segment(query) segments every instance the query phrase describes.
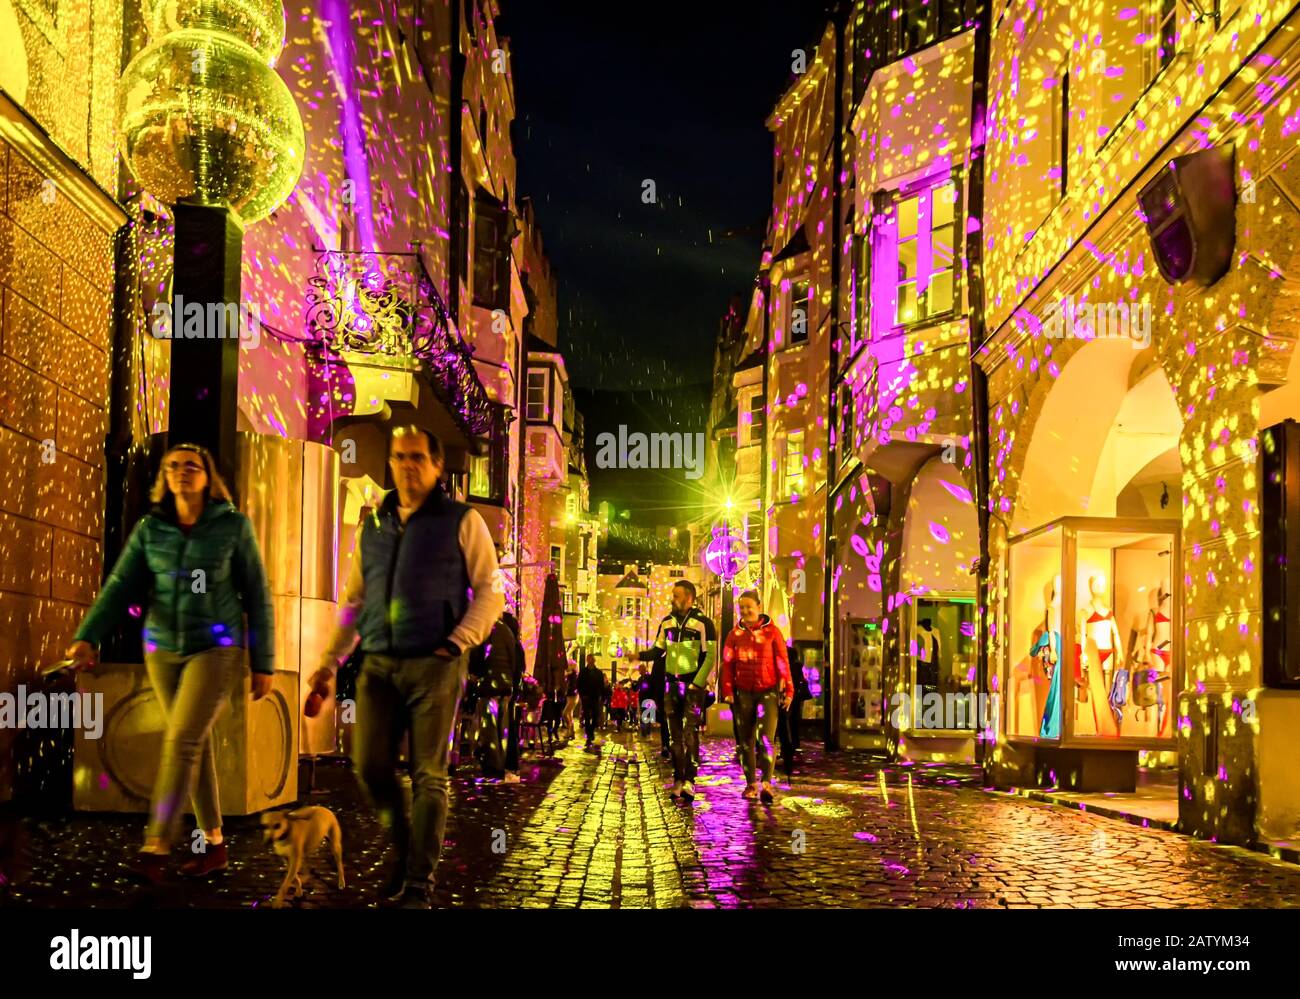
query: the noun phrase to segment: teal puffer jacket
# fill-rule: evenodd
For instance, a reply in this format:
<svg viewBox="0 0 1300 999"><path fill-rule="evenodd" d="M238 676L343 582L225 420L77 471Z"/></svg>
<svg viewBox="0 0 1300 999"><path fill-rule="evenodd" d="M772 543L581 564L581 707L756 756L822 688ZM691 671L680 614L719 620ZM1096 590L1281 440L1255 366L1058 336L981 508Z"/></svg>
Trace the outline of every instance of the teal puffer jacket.
<svg viewBox="0 0 1300 999"><path fill-rule="evenodd" d="M248 646L253 672L274 674L273 612L262 560L250 521L227 501L210 501L187 538L172 517L157 507L137 523L119 560L73 639L99 645L132 606L145 606L144 638L146 650L160 649L186 655L224 646Z"/></svg>

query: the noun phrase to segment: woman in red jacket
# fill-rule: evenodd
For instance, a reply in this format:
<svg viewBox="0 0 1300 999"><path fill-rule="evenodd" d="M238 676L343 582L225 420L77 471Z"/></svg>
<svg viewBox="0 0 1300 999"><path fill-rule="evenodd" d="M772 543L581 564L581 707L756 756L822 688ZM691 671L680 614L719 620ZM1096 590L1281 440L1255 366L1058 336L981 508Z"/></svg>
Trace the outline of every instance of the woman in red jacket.
<svg viewBox="0 0 1300 999"><path fill-rule="evenodd" d="M756 591L746 591L738 599L739 623L726 635L723 652L720 685L721 701L731 704L735 724L736 738L747 783L743 796L750 799L759 797L764 804L772 804L773 744L780 706L789 707L795 693L784 638L768 616L760 614L760 601ZM759 783L755 783L756 742L761 776ZM758 741L760 723L763 737Z"/></svg>

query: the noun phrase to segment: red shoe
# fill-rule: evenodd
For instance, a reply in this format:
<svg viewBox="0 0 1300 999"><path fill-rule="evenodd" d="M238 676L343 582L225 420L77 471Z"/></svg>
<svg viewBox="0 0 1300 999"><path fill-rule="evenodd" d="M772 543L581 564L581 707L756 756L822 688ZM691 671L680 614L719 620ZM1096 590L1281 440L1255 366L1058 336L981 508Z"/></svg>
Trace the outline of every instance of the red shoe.
<svg viewBox="0 0 1300 999"><path fill-rule="evenodd" d="M165 880L166 869L170 859L169 855L141 852L136 854L132 861L128 865L128 872L135 880L154 886L161 884Z"/></svg>
<svg viewBox="0 0 1300 999"><path fill-rule="evenodd" d="M208 847L206 851L196 855L181 865L180 870L181 874L187 877L206 877L214 873L225 871L228 865L227 848L224 842Z"/></svg>

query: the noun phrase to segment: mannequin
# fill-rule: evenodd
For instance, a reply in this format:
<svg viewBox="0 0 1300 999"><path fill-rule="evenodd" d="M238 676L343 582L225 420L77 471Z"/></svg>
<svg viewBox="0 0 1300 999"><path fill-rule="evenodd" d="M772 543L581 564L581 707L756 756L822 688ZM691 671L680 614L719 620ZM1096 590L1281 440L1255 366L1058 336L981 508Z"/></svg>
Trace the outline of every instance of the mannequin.
<svg viewBox="0 0 1300 999"><path fill-rule="evenodd" d="M1163 737L1167 714L1164 693L1164 681L1168 680L1172 654L1172 624L1169 605L1171 597L1163 580L1152 590L1151 607L1148 613L1143 643L1142 666L1134 680L1133 698L1139 714L1145 719L1149 713L1152 694L1148 690L1148 685L1153 686L1157 712L1157 737Z"/></svg>
<svg viewBox="0 0 1300 999"><path fill-rule="evenodd" d="M939 684L940 662L940 643L938 634L933 630L931 618L920 618L915 636L916 656L916 685L925 690L937 690Z"/></svg>
<svg viewBox="0 0 1300 999"><path fill-rule="evenodd" d="M1115 712L1115 687L1112 682L1115 669L1120 665L1123 643L1119 630L1109 606L1105 575L1095 574L1088 579L1089 601L1079 613L1078 635L1084 639L1078 649L1082 677L1075 680L1087 688L1091 687L1089 647L1094 648L1102 676L1101 693L1109 695L1111 710ZM1118 735L1118 722L1111 724L1112 719L1103 711L1099 716L1094 703L1093 712L1097 735ZM1126 670L1123 678L1126 698L1127 676ZM1088 699L1096 700L1091 692ZM1078 701L1085 700L1081 694Z"/></svg>
<svg viewBox="0 0 1300 999"><path fill-rule="evenodd" d="M1058 576L1044 586L1045 608L1042 629L1030 652L1030 656L1038 658L1049 680L1049 689L1041 721L1039 737L1053 739L1060 737L1060 661L1062 640L1060 630L1060 577Z"/></svg>

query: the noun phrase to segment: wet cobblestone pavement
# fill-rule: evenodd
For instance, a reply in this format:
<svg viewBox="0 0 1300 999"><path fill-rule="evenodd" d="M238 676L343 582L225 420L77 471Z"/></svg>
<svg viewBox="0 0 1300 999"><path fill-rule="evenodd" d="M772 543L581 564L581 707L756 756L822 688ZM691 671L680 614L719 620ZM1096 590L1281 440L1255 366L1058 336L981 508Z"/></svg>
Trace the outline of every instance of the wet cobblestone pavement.
<svg viewBox="0 0 1300 999"><path fill-rule="evenodd" d="M650 742L614 734L593 754L572 743L551 759L526 757L522 784L506 785L458 774L436 900L438 906L501 907L1279 907L1300 905L1300 868L1257 854L980 789L972 772L935 767L884 766L866 757L807 750L791 781L778 780L778 801L770 807L740 798L743 780L729 740L708 740L693 806L676 805L666 795L672 772ZM265 905L283 878L279 862L262 843L256 817L227 821L232 869L210 882L142 891L125 880L119 868L138 843L143 817L81 817L27 824L24 875L9 891L7 905L48 908L139 907L245 908ZM321 765L311 802L330 806L343 822L348 888L339 891L325 876L310 879L302 907L357 908L371 906L387 869L383 840L345 765ZM639 746L639 764L627 760L632 745ZM328 862L319 857L314 868L327 876Z"/></svg>

